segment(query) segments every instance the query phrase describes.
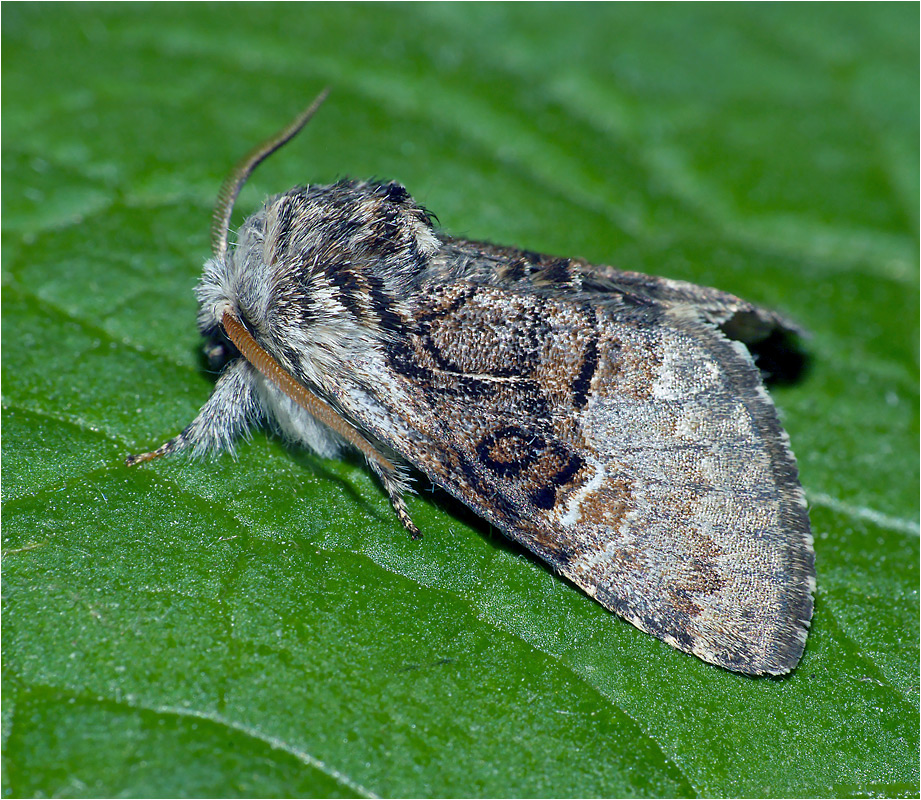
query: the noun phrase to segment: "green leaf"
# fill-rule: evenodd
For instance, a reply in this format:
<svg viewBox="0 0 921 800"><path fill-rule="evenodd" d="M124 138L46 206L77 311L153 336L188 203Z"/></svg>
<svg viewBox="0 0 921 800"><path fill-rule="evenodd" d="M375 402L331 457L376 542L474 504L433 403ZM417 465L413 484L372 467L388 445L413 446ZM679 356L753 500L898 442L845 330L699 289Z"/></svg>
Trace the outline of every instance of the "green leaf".
<svg viewBox="0 0 921 800"><path fill-rule="evenodd" d="M910 4L718 5L55 5L3 5L3 792L5 796L918 796L918 7ZM122 460L179 432L207 398L213 379L202 366L191 290L208 251L209 210L222 176L244 151L283 124L327 83L334 92L307 132L258 170L237 207L249 211L268 193L345 174L399 178L450 232L717 286L785 312L809 330L810 368L800 382L773 391L799 459L816 538L818 581L815 619L801 666L787 679L753 679L719 670L664 645L611 615L443 495L423 490L410 509L426 538L411 542L360 460L323 461L260 433L230 458L203 465L174 458L128 471Z"/></svg>

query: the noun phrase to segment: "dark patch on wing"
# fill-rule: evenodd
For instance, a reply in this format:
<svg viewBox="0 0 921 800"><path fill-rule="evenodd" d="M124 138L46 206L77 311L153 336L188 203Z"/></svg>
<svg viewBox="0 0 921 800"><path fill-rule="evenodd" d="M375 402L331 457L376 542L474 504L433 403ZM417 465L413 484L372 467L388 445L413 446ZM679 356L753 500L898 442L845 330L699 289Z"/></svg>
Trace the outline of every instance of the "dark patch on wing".
<svg viewBox="0 0 921 800"><path fill-rule="evenodd" d="M386 349L388 363L391 369L422 387L430 386L433 382L434 378L432 371L420 364L410 345L404 339L398 338L389 342Z"/></svg>
<svg viewBox="0 0 921 800"><path fill-rule="evenodd" d="M597 337L592 337L586 346L581 367L579 372L571 387L573 394L573 405L579 409L584 408L587 402L592 380L598 367L599 358Z"/></svg>
<svg viewBox="0 0 921 800"><path fill-rule="evenodd" d="M435 343L432 331L432 323L437 322L439 315L434 315L422 320L418 324L418 328L421 344L424 349L440 369L456 373L461 372L460 368L445 356L442 351L442 348Z"/></svg>
<svg viewBox="0 0 921 800"><path fill-rule="evenodd" d="M570 268L571 259L566 258L559 258L543 266L537 278L541 281L551 284L562 284L567 285L571 283L572 279L572 274Z"/></svg>
<svg viewBox="0 0 921 800"><path fill-rule="evenodd" d="M501 272L503 278L511 282L516 282L522 280L527 276L530 265L525 259L519 258L515 258L505 264Z"/></svg>
<svg viewBox="0 0 921 800"><path fill-rule="evenodd" d="M492 398L497 394L495 385L487 381L466 375L454 375L446 377L440 376L436 386L431 387L444 395L460 398L470 401L479 401Z"/></svg>
<svg viewBox="0 0 921 800"><path fill-rule="evenodd" d="M500 523L512 529L519 527L521 523L521 516L515 504L500 491L485 485L476 470L475 466L460 454L456 452L457 465L468 487L468 491L473 493L473 498L468 497L466 501L481 504L488 499L489 505L489 511L496 516ZM465 490L462 494L468 494Z"/></svg>
<svg viewBox="0 0 921 800"><path fill-rule="evenodd" d="M556 501L556 496L559 489L567 485L585 464L584 460L576 454L570 452L568 461L564 465L557 473L544 479L543 485L530 493L530 499L536 507L547 510L554 508Z"/></svg>
<svg viewBox="0 0 921 800"><path fill-rule="evenodd" d="M603 586L599 584L596 598L603 606L625 618L631 621L637 620L636 624L647 632L661 639L668 637L675 639L681 648L688 651L698 642L697 637L687 631L688 619L685 615L673 612L660 616L639 613L636 605L615 595Z"/></svg>
<svg viewBox="0 0 921 800"><path fill-rule="evenodd" d="M685 650L690 651L698 639L687 631L687 616L680 613L668 614L664 619L660 617L646 616L642 617L643 625L647 631L660 638L672 637L679 643L679 647Z"/></svg>
<svg viewBox="0 0 921 800"><path fill-rule="evenodd" d="M424 323L433 321L441 317L453 315L464 307L467 303L476 293L476 287L470 286L459 292L447 305L441 305L437 303L433 303L431 310L419 314L417 318L419 323ZM436 301L440 299L436 293L434 297Z"/></svg>

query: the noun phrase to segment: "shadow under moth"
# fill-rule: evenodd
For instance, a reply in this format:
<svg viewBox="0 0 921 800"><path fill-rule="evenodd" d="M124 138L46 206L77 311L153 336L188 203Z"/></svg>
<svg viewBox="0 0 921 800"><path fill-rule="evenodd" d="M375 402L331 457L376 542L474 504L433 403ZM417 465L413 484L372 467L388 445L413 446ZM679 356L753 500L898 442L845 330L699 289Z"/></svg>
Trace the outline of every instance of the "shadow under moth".
<svg viewBox="0 0 921 800"><path fill-rule="evenodd" d="M272 197L240 227L235 246L228 246L229 219L239 191L256 166L304 127L325 97L325 92L287 127L244 157L226 179L214 211L213 251L197 287L198 321L212 365L224 367L210 398L184 431L152 452L129 457L129 465L188 448L196 455L232 450L236 439L256 423L269 422L288 439L327 457L357 447L379 478L405 528L418 537L405 503L411 468L423 474L610 610L670 645L727 669L755 675L788 673L801 658L813 609L814 555L806 504L790 445L747 346L797 329L779 315L713 288L448 236L433 226L433 217L398 183L343 180L331 185L301 186Z"/></svg>

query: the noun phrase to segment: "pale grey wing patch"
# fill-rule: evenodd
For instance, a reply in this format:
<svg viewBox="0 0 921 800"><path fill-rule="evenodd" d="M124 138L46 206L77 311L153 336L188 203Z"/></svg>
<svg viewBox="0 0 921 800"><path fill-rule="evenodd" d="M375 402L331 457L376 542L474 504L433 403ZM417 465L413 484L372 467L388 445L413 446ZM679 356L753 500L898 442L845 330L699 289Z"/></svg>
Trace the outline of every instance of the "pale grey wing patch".
<svg viewBox="0 0 921 800"><path fill-rule="evenodd" d="M579 528L587 545L571 557L562 572L608 608L674 646L725 667L754 674L787 672L799 661L812 612L814 558L808 518L794 460L772 404L744 347L694 320L692 311L672 310L673 325L634 333L643 340L626 351L652 350L662 357L652 370L644 363L609 363L603 354L586 409L579 416L593 477L558 511L560 524ZM602 334L601 353L611 352L604 339L619 328L615 322Z"/></svg>

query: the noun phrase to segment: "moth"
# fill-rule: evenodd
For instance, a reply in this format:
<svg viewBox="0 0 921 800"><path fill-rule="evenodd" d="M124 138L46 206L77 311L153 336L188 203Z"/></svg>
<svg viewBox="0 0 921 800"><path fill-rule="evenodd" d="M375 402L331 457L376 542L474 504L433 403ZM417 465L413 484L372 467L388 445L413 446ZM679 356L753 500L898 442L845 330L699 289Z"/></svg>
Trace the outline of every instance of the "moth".
<svg viewBox="0 0 921 800"><path fill-rule="evenodd" d="M233 450L235 440L258 423L270 423L289 440L330 458L351 447L361 452L380 480L402 524L417 538L404 498L411 489L411 470L421 473L610 610L650 634L709 663L751 675L788 673L801 658L813 610L814 554L806 503L789 441L747 346L796 329L779 315L717 289L450 236L435 227L434 218L400 183L350 180L297 187L272 197L240 227L234 247L227 242L231 214L239 191L257 165L303 129L325 97L325 91L287 127L246 155L225 180L216 205L212 230L213 251L197 287L198 323L212 364L224 367L212 394L188 428L155 450L127 458L129 466L184 449L196 455Z"/></svg>

